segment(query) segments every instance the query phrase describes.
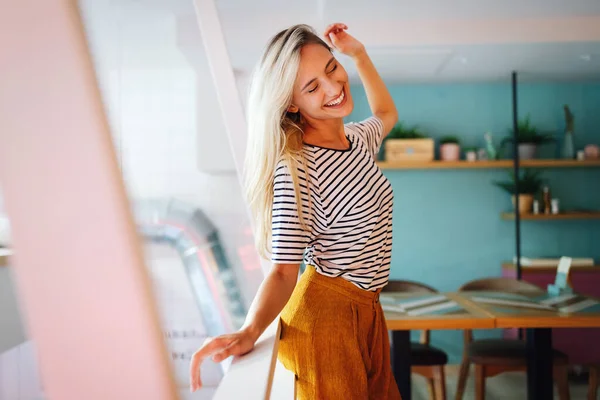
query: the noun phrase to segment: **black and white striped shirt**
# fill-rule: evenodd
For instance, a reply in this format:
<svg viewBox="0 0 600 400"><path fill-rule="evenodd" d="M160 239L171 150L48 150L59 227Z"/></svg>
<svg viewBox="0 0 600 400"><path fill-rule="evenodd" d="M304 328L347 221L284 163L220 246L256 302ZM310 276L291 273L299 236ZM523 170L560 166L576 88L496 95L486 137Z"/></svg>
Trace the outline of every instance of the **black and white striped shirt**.
<svg viewBox="0 0 600 400"><path fill-rule="evenodd" d="M345 124L345 131L350 145L348 150L336 150L310 145L304 145L305 165L298 166L298 174L301 190L301 197L307 230L303 230L300 225L292 181L287 167L283 162L279 163L275 172L272 223L272 263L305 263L314 266L319 273L332 277L340 276L363 289L373 291L386 285L388 280L391 259L393 192L389 182L375 163L376 156L383 138L383 123L378 117L373 116L358 123ZM305 177L306 168L309 176L308 183Z"/></svg>

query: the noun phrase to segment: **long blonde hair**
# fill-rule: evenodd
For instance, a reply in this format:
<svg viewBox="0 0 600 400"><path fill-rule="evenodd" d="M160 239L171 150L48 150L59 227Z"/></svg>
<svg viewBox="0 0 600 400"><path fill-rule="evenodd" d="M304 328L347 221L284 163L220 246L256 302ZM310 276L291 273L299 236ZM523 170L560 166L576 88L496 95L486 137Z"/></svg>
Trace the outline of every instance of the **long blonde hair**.
<svg viewBox="0 0 600 400"><path fill-rule="evenodd" d="M306 220L304 216L297 171L297 167L305 162L302 152L303 138L303 120L299 113L287 112L292 100L294 85L300 62L302 47L308 44L319 44L331 50L325 42L319 38L310 26L299 24L282 31L271 39L259 63L254 70L250 87L247 110L248 137L244 169L244 178L245 194L253 219L255 243L260 255L266 258L270 251L272 216L274 175L277 164L281 161L287 166L291 176L295 194L299 219L302 228L306 230ZM308 171L305 165L306 178L308 183Z"/></svg>

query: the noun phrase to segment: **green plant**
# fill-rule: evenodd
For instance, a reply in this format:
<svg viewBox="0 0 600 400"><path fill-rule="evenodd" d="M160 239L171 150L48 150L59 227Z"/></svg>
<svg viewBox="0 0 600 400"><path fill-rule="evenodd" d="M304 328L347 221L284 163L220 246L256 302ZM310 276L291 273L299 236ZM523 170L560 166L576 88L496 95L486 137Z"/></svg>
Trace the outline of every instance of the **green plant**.
<svg viewBox="0 0 600 400"><path fill-rule="evenodd" d="M465 147L464 150L465 153L470 152L477 152L478 150L478 148L476 147Z"/></svg>
<svg viewBox="0 0 600 400"><path fill-rule="evenodd" d="M529 194L534 195L539 192L544 183L544 179L540 177L540 172L534 170L524 169L518 182L521 195L522 194ZM510 172L510 181L494 181L495 185L503 189L513 196L516 192L516 182L514 172Z"/></svg>
<svg viewBox="0 0 600 400"><path fill-rule="evenodd" d="M460 140L455 136L445 136L441 138L440 139L440 145L449 144L459 144L460 142Z"/></svg>
<svg viewBox="0 0 600 400"><path fill-rule="evenodd" d="M420 131L416 125L414 126L408 127L401 121L395 125L385 139L414 139L425 138L425 135Z"/></svg>
<svg viewBox="0 0 600 400"><path fill-rule="evenodd" d="M530 119L530 115L526 115L528 116L518 122L517 139L517 143L530 144L534 144L539 145L547 143L550 143L555 141L554 135L547 133L543 133L539 132L537 128L531 123ZM514 136L514 130L509 130L510 136L504 138L502 142L502 146L509 142L513 142Z"/></svg>

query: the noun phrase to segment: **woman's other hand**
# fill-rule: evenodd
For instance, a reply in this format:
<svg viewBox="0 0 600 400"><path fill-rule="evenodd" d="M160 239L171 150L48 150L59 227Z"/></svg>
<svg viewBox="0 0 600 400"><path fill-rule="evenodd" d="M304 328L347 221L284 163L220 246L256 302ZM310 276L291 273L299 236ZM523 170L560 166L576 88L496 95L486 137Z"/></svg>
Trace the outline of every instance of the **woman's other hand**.
<svg viewBox="0 0 600 400"><path fill-rule="evenodd" d="M211 357L214 362L220 362L231 356L244 355L252 350L257 339L249 330L241 330L235 333L223 335L213 338L208 338L204 343L202 347L193 354L190 364L190 389L192 392L201 388L202 384L200 374L200 367L202 363L206 358Z"/></svg>
<svg viewBox="0 0 600 400"><path fill-rule="evenodd" d="M350 57L355 57L361 54L366 50L363 44L355 38L346 32L348 26L342 23L334 23L327 27L324 33L324 38L330 47Z"/></svg>

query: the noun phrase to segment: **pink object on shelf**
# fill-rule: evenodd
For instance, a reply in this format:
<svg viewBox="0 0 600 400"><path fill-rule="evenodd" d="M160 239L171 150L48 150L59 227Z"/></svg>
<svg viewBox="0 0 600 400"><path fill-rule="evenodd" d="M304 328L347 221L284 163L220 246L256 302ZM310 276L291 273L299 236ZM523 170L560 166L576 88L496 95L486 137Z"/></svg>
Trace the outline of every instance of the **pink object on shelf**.
<svg viewBox="0 0 600 400"><path fill-rule="evenodd" d="M448 143L440 146L440 157L442 161L458 161L460 158L460 145L452 143Z"/></svg>
<svg viewBox="0 0 600 400"><path fill-rule="evenodd" d="M585 146L584 151L585 155L585 159L596 159L600 158L600 147L597 145L591 144Z"/></svg>

